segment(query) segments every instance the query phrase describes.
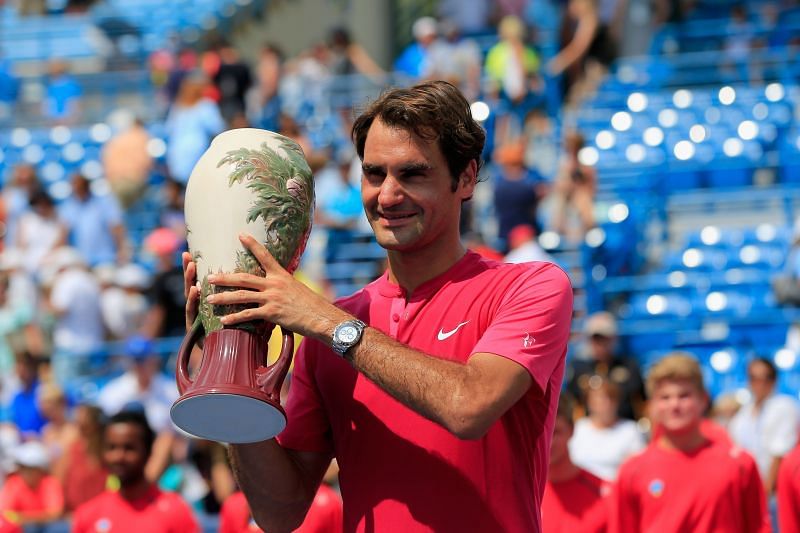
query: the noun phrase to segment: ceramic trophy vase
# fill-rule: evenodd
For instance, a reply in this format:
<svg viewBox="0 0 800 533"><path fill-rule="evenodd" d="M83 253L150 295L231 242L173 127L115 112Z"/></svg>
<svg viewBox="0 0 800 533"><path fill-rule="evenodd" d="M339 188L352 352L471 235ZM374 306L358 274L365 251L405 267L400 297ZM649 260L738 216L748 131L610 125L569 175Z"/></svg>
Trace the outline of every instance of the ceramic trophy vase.
<svg viewBox="0 0 800 533"><path fill-rule="evenodd" d="M209 274L243 272L263 276L264 272L257 260L239 241L238 234L249 233L263 243L277 261L291 273L296 269L310 231L314 200L313 177L301 149L293 140L269 131L245 128L226 131L216 137L194 168L187 185L185 200L185 213L189 250L197 266L197 278L202 286L198 319L183 341L178 354L176 378L180 396L171 409L171 418L178 427L195 437L229 443L255 442L275 437L286 425L286 416L280 405L280 391L293 357L292 332L282 331L283 340L281 354L273 365L267 366L268 342L274 326L260 320L223 328L220 317L243 308L235 305L209 305L204 299L212 292L236 289L212 286L207 280ZM189 372L189 354L203 336L203 356L193 379Z"/></svg>

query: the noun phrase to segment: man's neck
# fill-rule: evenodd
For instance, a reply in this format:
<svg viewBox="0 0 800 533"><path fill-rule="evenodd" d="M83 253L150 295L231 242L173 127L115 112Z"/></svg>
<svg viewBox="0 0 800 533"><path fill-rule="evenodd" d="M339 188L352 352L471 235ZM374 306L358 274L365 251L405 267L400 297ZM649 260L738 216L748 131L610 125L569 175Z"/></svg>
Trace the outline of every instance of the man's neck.
<svg viewBox="0 0 800 533"><path fill-rule="evenodd" d="M390 266L389 279L404 289L408 298L419 286L447 271L465 255L466 249L459 241L457 246L451 247L449 252L438 250L428 247L417 252L407 252L388 251L388 257Z"/></svg>
<svg viewBox="0 0 800 533"><path fill-rule="evenodd" d="M128 501L133 501L141 498L147 494L151 489L153 485L143 476L140 479L126 483L120 487L119 493L122 498Z"/></svg>
<svg viewBox="0 0 800 533"><path fill-rule="evenodd" d="M658 446L664 449L677 450L684 452L691 452L706 443L708 439L701 434L699 424L690 430L679 432L669 432L665 431L658 441Z"/></svg>
<svg viewBox="0 0 800 533"><path fill-rule="evenodd" d="M556 463L550 463L548 471L548 479L550 482L557 483L565 482L575 478L579 474L580 470L567 456L564 459Z"/></svg>

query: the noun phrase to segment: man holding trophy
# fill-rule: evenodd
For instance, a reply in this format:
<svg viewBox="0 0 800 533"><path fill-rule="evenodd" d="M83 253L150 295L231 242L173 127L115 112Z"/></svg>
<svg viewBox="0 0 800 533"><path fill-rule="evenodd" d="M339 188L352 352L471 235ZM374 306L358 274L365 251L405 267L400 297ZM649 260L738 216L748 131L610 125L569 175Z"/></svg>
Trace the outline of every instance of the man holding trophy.
<svg viewBox="0 0 800 533"><path fill-rule="evenodd" d="M231 311L218 318L223 330L247 323L262 322L305 337L296 358L286 410L286 427L273 439L230 445L232 463L256 521L265 531L288 531L300 525L332 456L339 460L345 531L540 531L540 507L548 466L549 448L563 375L572 309L572 290L566 274L551 263L499 264L466 250L459 238L460 205L471 198L477 183L485 135L460 92L447 82L436 81L387 92L366 109L353 126L352 137L363 166L362 202L378 243L387 250L389 268L381 277L354 294L332 304L297 281L257 238L242 233L239 241L258 261L263 273L198 273L197 255L184 254L188 322L193 323L202 304ZM244 416L232 406L229 418Z"/></svg>

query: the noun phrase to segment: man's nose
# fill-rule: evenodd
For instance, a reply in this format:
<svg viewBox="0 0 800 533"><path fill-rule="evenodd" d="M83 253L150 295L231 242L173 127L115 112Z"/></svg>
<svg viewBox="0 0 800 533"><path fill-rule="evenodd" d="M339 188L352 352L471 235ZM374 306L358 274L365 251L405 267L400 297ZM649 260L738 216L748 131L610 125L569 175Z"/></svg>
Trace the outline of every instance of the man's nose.
<svg viewBox="0 0 800 533"><path fill-rule="evenodd" d="M387 207L395 205L401 202L403 198L403 190L401 185L396 178L391 175L387 175L381 185L378 198L379 204L384 207Z"/></svg>

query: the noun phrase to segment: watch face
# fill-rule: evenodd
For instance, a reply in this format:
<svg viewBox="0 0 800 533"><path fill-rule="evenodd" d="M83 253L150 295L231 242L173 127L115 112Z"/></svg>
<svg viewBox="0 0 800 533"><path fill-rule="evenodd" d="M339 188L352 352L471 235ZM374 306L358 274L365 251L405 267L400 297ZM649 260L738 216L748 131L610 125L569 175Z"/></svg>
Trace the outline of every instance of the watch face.
<svg viewBox="0 0 800 533"><path fill-rule="evenodd" d="M351 343L355 341L358 336L358 329L353 326L345 326L339 331L338 336L341 342L346 343Z"/></svg>

